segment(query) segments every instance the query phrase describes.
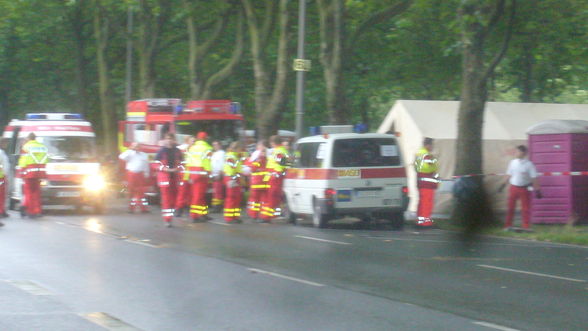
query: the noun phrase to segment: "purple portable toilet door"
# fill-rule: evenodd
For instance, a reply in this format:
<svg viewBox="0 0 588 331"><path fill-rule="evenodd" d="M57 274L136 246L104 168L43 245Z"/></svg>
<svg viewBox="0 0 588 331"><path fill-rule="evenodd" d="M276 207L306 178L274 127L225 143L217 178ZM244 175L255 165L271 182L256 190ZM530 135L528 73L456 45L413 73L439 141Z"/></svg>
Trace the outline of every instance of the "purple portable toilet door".
<svg viewBox="0 0 588 331"><path fill-rule="evenodd" d="M588 170L588 121L574 120L551 120L542 122L528 129L530 158L537 168L537 172L544 173L554 172L562 173ZM550 176L541 176L539 180L543 197L542 199L533 198L531 210L531 223L558 224L566 223L577 218L585 221L588 217L588 176L574 176L559 174L554 174Z"/></svg>

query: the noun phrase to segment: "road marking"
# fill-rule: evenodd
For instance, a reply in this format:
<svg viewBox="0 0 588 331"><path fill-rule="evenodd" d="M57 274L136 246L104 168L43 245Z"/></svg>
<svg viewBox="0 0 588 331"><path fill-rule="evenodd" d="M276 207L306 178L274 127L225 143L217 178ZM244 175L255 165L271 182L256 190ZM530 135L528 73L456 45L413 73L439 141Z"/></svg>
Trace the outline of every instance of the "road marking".
<svg viewBox="0 0 588 331"><path fill-rule="evenodd" d="M225 222L214 221L210 221L207 223L210 223L218 225L226 226L230 226L232 225Z"/></svg>
<svg viewBox="0 0 588 331"><path fill-rule="evenodd" d="M297 235L294 237L305 239L317 241L322 242L337 244L342 245L352 245L352 244L347 242L335 241L324 239L319 238L311 237Z"/></svg>
<svg viewBox="0 0 588 331"><path fill-rule="evenodd" d="M498 325L496 324L485 322L481 322L477 321L472 323L474 324L490 328L503 331L520 331L517 329L515 329Z"/></svg>
<svg viewBox="0 0 588 331"><path fill-rule="evenodd" d="M88 320L109 330L118 331L140 331L140 329L134 327L117 318L110 315L106 313L100 312L94 312L92 313L81 314L79 315Z"/></svg>
<svg viewBox="0 0 588 331"><path fill-rule="evenodd" d="M52 295L53 293L39 285L31 281L27 280L6 280L8 283L16 287L33 295Z"/></svg>
<svg viewBox="0 0 588 331"><path fill-rule="evenodd" d="M249 271L256 273L263 274L275 277L289 280L297 282L304 284L313 286L318 287L322 287L326 285L318 283L317 283L297 278L284 275L259 269L252 268L248 268Z"/></svg>
<svg viewBox="0 0 588 331"><path fill-rule="evenodd" d="M148 240L144 240L128 239L124 239L124 241L130 243L144 246L154 248L159 248L162 246L158 245L149 243Z"/></svg>
<svg viewBox="0 0 588 331"><path fill-rule="evenodd" d="M571 278L552 275L539 273L532 272L520 270L505 268L488 265L477 265L477 266L485 268L493 269L518 273L526 274L543 277L551 278L570 281L577 282L588 282L585 280Z"/></svg>

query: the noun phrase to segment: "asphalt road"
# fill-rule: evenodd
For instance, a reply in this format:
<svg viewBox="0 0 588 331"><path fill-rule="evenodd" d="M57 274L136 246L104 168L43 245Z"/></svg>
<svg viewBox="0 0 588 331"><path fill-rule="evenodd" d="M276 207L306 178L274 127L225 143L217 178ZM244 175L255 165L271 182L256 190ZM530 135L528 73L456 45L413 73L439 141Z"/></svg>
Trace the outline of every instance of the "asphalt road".
<svg viewBox="0 0 588 331"><path fill-rule="evenodd" d="M249 223L226 225L216 213L212 222L194 224L178 219L170 229L164 227L156 210L151 214L127 215L122 201L115 201L105 216L75 215L66 211L54 211L38 221L11 217L0 231L0 330L395 330L586 330L588 318L588 248L583 247L492 238L485 238L473 246L465 246L451 233L438 230L419 232L409 227L401 232L391 231L384 225L367 225L345 221L338 222L328 229L313 229L310 225L294 226L279 222L267 225Z"/></svg>

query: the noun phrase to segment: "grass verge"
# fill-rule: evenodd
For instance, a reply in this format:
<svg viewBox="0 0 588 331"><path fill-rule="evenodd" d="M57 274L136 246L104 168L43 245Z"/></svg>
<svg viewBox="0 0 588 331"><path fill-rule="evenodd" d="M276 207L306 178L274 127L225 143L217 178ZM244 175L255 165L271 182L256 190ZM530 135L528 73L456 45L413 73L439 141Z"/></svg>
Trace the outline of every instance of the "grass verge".
<svg viewBox="0 0 588 331"><path fill-rule="evenodd" d="M488 228L482 231L481 235L488 235L513 238L558 243L571 244L588 246L588 225L579 225L575 226L567 225L554 224L552 225L532 225L531 230L533 232L520 232L505 231L500 227L494 227ZM460 227L449 220L440 220L435 222L439 228L447 230L458 231L462 230Z"/></svg>

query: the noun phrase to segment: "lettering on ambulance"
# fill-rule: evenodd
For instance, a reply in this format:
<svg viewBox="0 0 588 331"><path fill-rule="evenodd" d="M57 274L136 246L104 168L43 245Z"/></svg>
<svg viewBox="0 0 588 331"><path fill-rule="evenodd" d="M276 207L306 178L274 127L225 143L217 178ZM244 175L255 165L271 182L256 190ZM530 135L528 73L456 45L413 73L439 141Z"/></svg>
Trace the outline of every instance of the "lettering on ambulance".
<svg viewBox="0 0 588 331"><path fill-rule="evenodd" d="M361 178L361 170L359 169L344 169L340 170L337 170L337 177L340 179L348 179Z"/></svg>

